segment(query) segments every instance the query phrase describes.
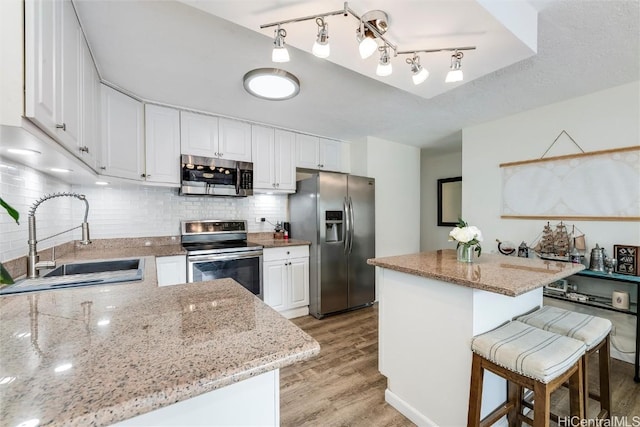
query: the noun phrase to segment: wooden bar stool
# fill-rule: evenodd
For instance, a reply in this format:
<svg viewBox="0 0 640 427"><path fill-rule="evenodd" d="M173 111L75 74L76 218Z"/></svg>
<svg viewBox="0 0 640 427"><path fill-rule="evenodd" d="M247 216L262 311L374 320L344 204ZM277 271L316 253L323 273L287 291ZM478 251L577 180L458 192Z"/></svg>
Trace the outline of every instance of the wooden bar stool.
<svg viewBox="0 0 640 427"><path fill-rule="evenodd" d="M583 342L534 327L518 321L512 321L491 331L474 337L472 341L473 356L468 419L467 427L492 425L507 414L510 426L519 425L522 420L535 427L549 426L551 393L562 386L565 381L569 381L570 389L570 405L571 415L584 419L582 365L580 361L585 352L586 347ZM507 380L508 390L507 401L482 420L480 420L484 370L489 371ZM534 418L532 419L522 414L521 398L525 387L534 392Z"/></svg>
<svg viewBox="0 0 640 427"><path fill-rule="evenodd" d="M585 413L588 413L588 402L590 397L600 403L600 411L595 418L611 418L610 362L610 332L613 324L607 319L550 306L545 306L540 309L516 318L519 321L535 327L582 341L586 346L586 352L582 360L582 364L584 387L584 399ZM599 365L599 378L600 390L599 394L589 392L588 367L589 356L598 351Z"/></svg>

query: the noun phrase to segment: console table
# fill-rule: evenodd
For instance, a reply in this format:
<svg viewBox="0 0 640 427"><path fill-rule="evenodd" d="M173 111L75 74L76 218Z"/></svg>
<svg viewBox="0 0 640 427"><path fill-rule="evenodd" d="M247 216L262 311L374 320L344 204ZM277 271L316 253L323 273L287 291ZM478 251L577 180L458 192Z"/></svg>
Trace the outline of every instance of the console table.
<svg viewBox="0 0 640 427"><path fill-rule="evenodd" d="M640 382L640 317L638 314L638 302L631 303L628 310L612 307L610 298L596 297L587 301L578 301L561 295L545 292L544 296L560 300L573 302L573 303L586 305L636 316L636 333L635 348L634 379L635 382ZM626 283L635 284L640 297L640 277L613 273L604 273L585 269L576 273L575 276L582 276L596 279Z"/></svg>

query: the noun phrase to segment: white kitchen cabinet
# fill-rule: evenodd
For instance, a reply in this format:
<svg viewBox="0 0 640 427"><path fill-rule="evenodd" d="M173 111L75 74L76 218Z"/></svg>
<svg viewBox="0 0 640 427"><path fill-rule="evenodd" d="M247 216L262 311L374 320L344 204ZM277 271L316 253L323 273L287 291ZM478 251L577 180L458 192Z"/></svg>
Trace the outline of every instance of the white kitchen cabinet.
<svg viewBox="0 0 640 427"><path fill-rule="evenodd" d="M180 113L181 146L180 153L182 154L207 157L217 157L218 149L218 117L182 111Z"/></svg>
<svg viewBox="0 0 640 427"><path fill-rule="evenodd" d="M101 113L102 123L101 129L102 163L100 167L100 173L105 175L142 181L144 172L144 111L142 103L107 86L101 84L102 109Z"/></svg>
<svg viewBox="0 0 640 427"><path fill-rule="evenodd" d="M166 183L180 185L180 112L176 109L149 104L145 104L145 170L144 177L147 182Z"/></svg>
<svg viewBox="0 0 640 427"><path fill-rule="evenodd" d="M251 125L245 122L201 114L181 111L181 154L250 162L252 161Z"/></svg>
<svg viewBox="0 0 640 427"><path fill-rule="evenodd" d="M342 148L342 142L303 134L296 134L296 167L332 171L341 171L342 167L342 158L341 160Z"/></svg>
<svg viewBox="0 0 640 427"><path fill-rule="evenodd" d="M81 143L78 149L81 159L92 168L97 170L100 162L100 136L99 138L100 110L100 85L98 75L87 45L83 41L82 70L82 118L80 139Z"/></svg>
<svg viewBox="0 0 640 427"><path fill-rule="evenodd" d="M177 255L175 256L170 256L156 257L156 266L158 286L167 286L179 284L183 284L187 282L186 273L186 255Z"/></svg>
<svg viewBox="0 0 640 427"><path fill-rule="evenodd" d="M252 129L252 156L254 167L254 190L262 191L295 193L295 134L291 132L254 125Z"/></svg>
<svg viewBox="0 0 640 427"><path fill-rule="evenodd" d="M219 144L218 157L226 159L248 162L252 162L251 133L251 126L249 123L223 118L219 118Z"/></svg>
<svg viewBox="0 0 640 427"><path fill-rule="evenodd" d="M277 248L265 248L263 252L263 282L264 302L288 318L298 317L308 314L309 294L309 246L289 246Z"/></svg>

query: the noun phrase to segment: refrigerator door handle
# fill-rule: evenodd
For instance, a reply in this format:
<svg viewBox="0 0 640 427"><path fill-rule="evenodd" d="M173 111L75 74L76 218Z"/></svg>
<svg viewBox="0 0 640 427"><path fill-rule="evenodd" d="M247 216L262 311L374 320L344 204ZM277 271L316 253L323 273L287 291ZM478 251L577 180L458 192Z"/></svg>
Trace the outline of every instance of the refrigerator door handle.
<svg viewBox="0 0 640 427"><path fill-rule="evenodd" d="M348 244L349 238L349 231L350 227L349 220L349 211L348 200L346 196L343 202L344 220L343 239L344 249L344 253L347 254L349 248Z"/></svg>
<svg viewBox="0 0 640 427"><path fill-rule="evenodd" d="M352 251L353 241L355 229L355 225L353 209L353 203L351 198L349 195L349 218L350 216L349 223L350 224L349 231L350 236L349 239L349 255Z"/></svg>

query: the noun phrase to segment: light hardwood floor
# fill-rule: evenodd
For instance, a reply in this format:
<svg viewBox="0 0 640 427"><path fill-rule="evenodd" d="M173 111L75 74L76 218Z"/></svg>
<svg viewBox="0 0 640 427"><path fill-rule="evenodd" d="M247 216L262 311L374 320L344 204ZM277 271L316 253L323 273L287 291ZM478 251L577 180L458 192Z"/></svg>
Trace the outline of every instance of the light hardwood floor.
<svg viewBox="0 0 640 427"><path fill-rule="evenodd" d="M321 346L320 355L314 359L281 369L281 425L285 427L310 426L414 426L411 422L383 400L387 380L378 372L378 308L374 306L318 320L310 316L293 319L294 323L317 340ZM614 415L620 417L626 416L629 424L633 426L633 417L637 416L640 424L640 384L633 383L633 365L612 358L612 375L611 384ZM568 408L568 391L560 390L552 396L552 407L562 415ZM597 390L595 371L591 376L594 381L592 390ZM594 368L598 363L590 363Z"/></svg>

